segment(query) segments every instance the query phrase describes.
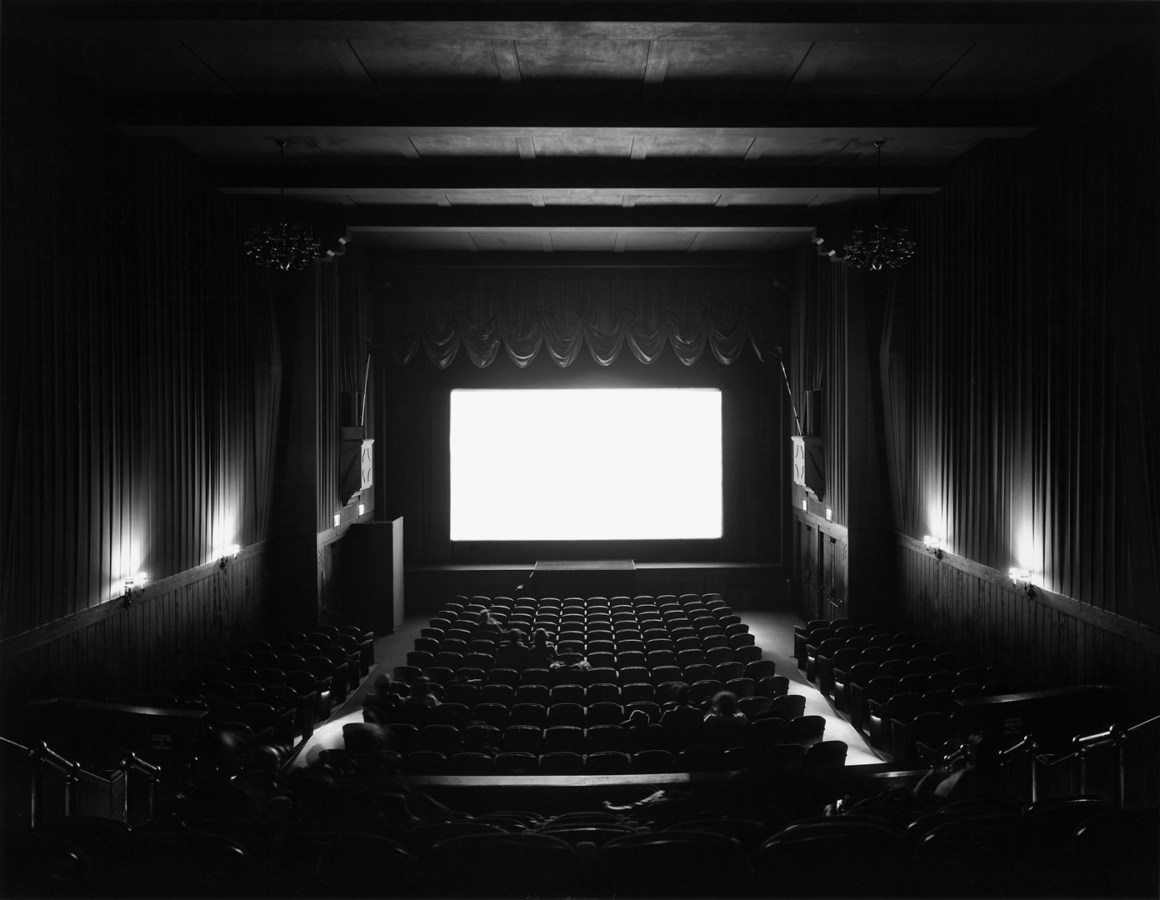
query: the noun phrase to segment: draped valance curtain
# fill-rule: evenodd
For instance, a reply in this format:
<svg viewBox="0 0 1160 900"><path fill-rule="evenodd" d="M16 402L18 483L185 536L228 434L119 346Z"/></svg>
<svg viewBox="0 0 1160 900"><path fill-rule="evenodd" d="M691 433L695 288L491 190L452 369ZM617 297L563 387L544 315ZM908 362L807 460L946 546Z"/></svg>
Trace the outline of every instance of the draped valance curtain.
<svg viewBox="0 0 1160 900"><path fill-rule="evenodd" d="M442 370L452 365L461 349L476 367L488 367L502 354L518 367L527 367L543 352L561 368L571 365L586 351L598 365L611 366L626 350L640 363L653 364L669 346L683 365L693 366L708 352L721 364L733 364L750 346L761 362L779 356L783 314L789 293L773 275L701 278L540 277L486 273L424 275L393 277L382 298L388 310L390 348L396 361L405 365L421 354Z"/></svg>

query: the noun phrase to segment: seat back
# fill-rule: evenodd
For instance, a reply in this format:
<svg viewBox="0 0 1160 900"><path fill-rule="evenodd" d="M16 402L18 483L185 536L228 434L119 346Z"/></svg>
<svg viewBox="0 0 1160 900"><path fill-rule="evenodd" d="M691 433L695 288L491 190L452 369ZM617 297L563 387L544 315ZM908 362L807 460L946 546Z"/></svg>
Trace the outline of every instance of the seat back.
<svg viewBox="0 0 1160 900"><path fill-rule="evenodd" d="M511 834L477 834L451 838L434 845L428 855L428 870L431 875L430 894L439 897L546 897L574 895L584 876L580 860L568 842L552 835L524 832Z"/></svg>
<svg viewBox="0 0 1160 900"><path fill-rule="evenodd" d="M606 895L621 897L681 897L740 896L747 888L747 862L742 842L727 835L704 831L666 831L659 833L634 834L610 840L598 848L592 862L593 875L596 889Z"/></svg>

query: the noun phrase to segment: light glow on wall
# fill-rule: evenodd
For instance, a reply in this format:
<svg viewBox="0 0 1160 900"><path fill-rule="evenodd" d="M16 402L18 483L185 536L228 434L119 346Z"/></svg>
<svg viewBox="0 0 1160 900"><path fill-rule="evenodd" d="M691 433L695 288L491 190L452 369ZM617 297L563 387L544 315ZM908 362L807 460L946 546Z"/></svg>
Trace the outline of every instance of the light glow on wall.
<svg viewBox="0 0 1160 900"><path fill-rule="evenodd" d="M715 389L572 389L564 390L455 390L450 393L450 534L452 541L558 540L714 539L722 536L722 393Z"/></svg>
<svg viewBox="0 0 1160 900"><path fill-rule="evenodd" d="M1016 535L1015 550L1016 569L1033 573L1038 573L1042 567L1042 548L1040 543L1036 538L1033 527L1028 523L1019 528Z"/></svg>
<svg viewBox="0 0 1160 900"><path fill-rule="evenodd" d="M211 552L207 563L219 562L224 558L233 558L241 549L236 541L237 533L237 518L236 511L230 511L217 514L214 518L211 531Z"/></svg>

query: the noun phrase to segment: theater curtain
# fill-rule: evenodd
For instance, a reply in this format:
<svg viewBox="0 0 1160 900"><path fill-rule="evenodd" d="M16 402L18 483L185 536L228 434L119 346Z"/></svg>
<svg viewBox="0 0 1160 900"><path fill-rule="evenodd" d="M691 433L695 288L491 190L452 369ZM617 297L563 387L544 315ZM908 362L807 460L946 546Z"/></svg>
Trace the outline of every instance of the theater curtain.
<svg viewBox="0 0 1160 900"><path fill-rule="evenodd" d="M616 279L609 277L549 278L434 276L427 274L422 278L394 278L386 301L394 360L405 365L421 354L442 370L452 365L462 349L475 366L488 367L502 354L518 367L527 367L543 352L560 368L571 365L586 351L597 364L609 367L626 351L642 364L652 364L669 348L684 365L693 366L708 353L722 365L732 364L750 347L762 362L780 355L778 327L788 294L780 282L770 276L704 278Z"/></svg>

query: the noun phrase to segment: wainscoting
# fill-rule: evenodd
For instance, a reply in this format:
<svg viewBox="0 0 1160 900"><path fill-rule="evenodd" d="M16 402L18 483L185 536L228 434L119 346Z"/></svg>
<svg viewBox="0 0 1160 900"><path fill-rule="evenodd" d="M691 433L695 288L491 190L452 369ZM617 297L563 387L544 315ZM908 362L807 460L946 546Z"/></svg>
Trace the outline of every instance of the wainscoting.
<svg viewBox="0 0 1160 900"><path fill-rule="evenodd" d="M127 698L137 691L163 687L181 669L217 656L229 642L250 636L261 629L265 571L264 544L244 549L223 568L216 561L148 585L127 607L121 597L4 640L0 647L0 678L4 685L4 707L0 712L3 735L15 739L24 737L26 701L62 696L92 699Z"/></svg>
<svg viewBox="0 0 1160 900"><path fill-rule="evenodd" d="M920 541L898 534L897 545L901 593L897 597L900 624L984 660L996 663L1022 687L1049 687L1093 683L1115 684L1126 688L1141 704L1143 710L1154 710L1160 701L1160 634L1143 625L1065 596L1035 587L1031 594L1012 584L1007 574L947 553L940 561Z"/></svg>

